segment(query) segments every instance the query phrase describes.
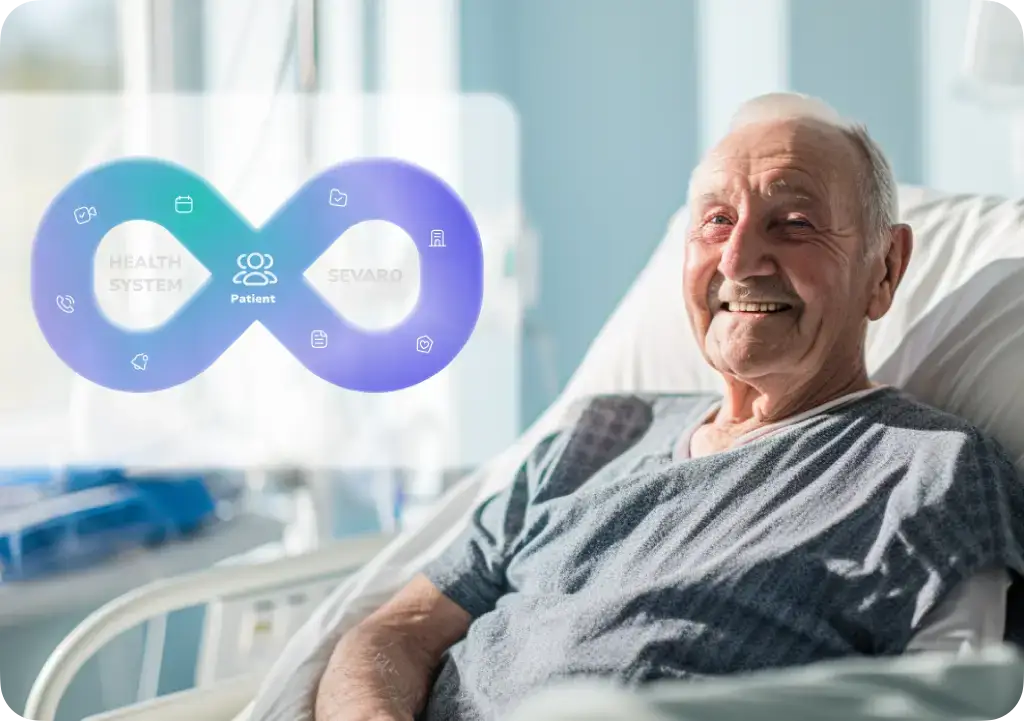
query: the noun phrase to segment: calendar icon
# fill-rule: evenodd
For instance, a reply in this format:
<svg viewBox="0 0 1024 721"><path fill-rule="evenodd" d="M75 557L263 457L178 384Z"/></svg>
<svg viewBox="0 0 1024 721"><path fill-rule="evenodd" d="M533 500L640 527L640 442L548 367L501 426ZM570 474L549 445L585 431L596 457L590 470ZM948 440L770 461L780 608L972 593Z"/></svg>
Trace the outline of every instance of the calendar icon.
<svg viewBox="0 0 1024 721"><path fill-rule="evenodd" d="M189 196L178 196L175 200L174 208L176 213L183 214L187 214L192 213L194 205L193 204L193 199Z"/></svg>

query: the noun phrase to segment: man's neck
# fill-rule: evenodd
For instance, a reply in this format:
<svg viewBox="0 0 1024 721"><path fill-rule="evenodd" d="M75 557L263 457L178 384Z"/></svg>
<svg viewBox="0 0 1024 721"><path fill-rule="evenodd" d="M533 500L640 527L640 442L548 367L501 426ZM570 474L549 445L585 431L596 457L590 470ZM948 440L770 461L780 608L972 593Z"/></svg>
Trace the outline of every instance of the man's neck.
<svg viewBox="0 0 1024 721"><path fill-rule="evenodd" d="M861 370L845 377L817 378L802 382L790 378L772 379L768 382L752 384L733 378L727 378L725 391L720 409L711 423L722 431L741 435L763 426L782 421L846 395L873 387L865 372Z"/></svg>

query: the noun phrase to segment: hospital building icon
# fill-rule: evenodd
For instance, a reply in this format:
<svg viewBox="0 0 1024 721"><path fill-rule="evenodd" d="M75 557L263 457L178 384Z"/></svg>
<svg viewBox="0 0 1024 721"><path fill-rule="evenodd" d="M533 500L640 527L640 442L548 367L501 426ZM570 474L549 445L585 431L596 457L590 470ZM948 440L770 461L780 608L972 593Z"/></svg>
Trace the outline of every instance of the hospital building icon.
<svg viewBox="0 0 1024 721"><path fill-rule="evenodd" d="M430 234L430 239L429 248L445 248L444 230L432 230Z"/></svg>

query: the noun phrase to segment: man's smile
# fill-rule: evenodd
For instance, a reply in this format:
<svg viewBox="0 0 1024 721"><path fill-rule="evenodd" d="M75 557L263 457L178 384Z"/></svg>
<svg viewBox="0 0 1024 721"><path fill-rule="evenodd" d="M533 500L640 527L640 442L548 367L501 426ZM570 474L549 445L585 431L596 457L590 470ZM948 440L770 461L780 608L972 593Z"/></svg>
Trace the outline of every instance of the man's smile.
<svg viewBox="0 0 1024 721"><path fill-rule="evenodd" d="M720 310L733 314L754 315L766 315L779 314L792 310L792 306L785 303L730 302L721 303Z"/></svg>

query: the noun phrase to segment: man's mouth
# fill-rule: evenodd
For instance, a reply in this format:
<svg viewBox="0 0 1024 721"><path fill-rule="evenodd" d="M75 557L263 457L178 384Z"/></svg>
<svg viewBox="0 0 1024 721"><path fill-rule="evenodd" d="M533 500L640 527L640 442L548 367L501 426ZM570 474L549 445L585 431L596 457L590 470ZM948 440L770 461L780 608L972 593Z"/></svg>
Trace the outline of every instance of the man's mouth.
<svg viewBox="0 0 1024 721"><path fill-rule="evenodd" d="M790 310L792 306L785 303L763 303L741 302L727 302L722 304L721 309L727 312L742 313L780 313Z"/></svg>

